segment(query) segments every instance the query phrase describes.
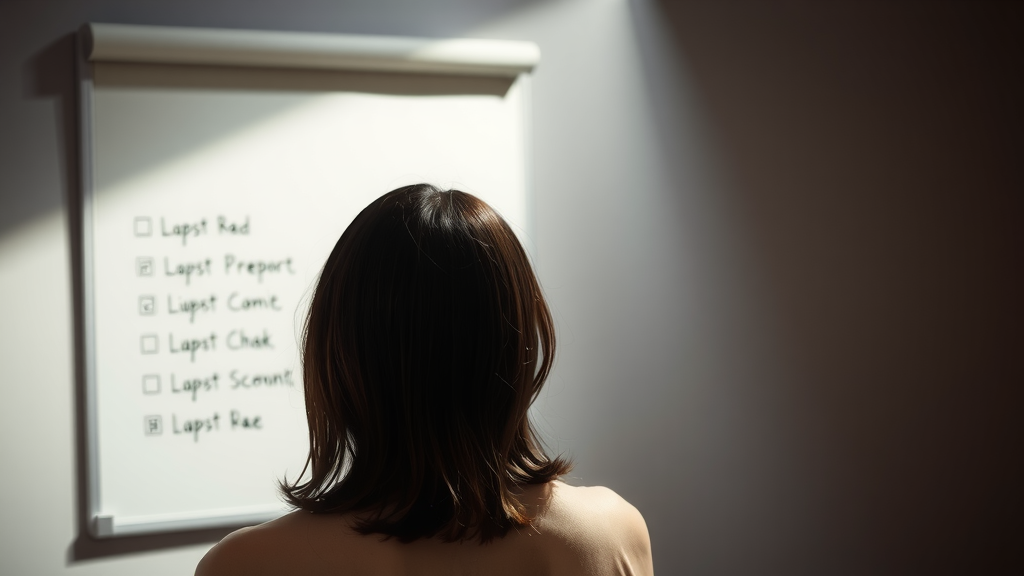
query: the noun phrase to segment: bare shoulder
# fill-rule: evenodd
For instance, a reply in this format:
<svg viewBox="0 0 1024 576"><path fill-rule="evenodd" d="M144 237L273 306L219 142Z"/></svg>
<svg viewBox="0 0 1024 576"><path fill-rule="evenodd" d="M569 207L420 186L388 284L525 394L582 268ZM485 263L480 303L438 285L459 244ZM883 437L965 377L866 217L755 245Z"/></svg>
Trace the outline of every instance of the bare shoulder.
<svg viewBox="0 0 1024 576"><path fill-rule="evenodd" d="M207 553L196 568L195 576L230 576L239 575L256 576L262 574L280 574L284 568L292 568L303 563L303 529L308 513L302 512L293 512L275 520L256 526L239 529L225 537Z"/></svg>
<svg viewBox="0 0 1024 576"><path fill-rule="evenodd" d="M543 517L541 525L551 531L558 532L570 546L582 553L595 558L605 557L605 561L629 568L622 571L609 573L642 574L653 574L650 538L644 518L635 507L611 489L603 487L576 487L557 481L553 486L550 505Z"/></svg>
<svg viewBox="0 0 1024 576"><path fill-rule="evenodd" d="M600 525L613 524L629 529L642 528L646 533L646 525L640 512L631 504L611 489L601 486L574 486L555 481L552 500L553 512L567 518L576 517L575 519L590 522L596 522Z"/></svg>

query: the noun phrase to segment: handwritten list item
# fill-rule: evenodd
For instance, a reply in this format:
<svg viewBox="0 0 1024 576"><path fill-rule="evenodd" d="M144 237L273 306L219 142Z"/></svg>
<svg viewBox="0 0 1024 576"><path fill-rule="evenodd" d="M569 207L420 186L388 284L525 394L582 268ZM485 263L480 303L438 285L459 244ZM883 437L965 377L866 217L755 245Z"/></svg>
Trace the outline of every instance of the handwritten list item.
<svg viewBox="0 0 1024 576"><path fill-rule="evenodd" d="M154 370L144 360L139 366L142 394L151 396L184 394L191 399L191 405L159 414L145 413L140 434L152 439L167 434L197 442L214 434L242 432L259 433L272 426L273 419L240 395L279 388L295 388L294 369L274 366L274 355L235 357L234 352L271 352L277 350L279 337L267 324L285 311L284 300L274 289L282 289L277 277L296 275L295 263L290 255L268 258L243 258L231 251L215 257L204 256L214 236L252 237L253 231L251 217L232 218L219 215L181 221L158 217L159 225L153 226L154 217L137 215L132 221L135 238L170 240L191 252L186 259L158 254L168 246L155 242L137 242L135 247L149 252L135 260L163 260L162 271L155 274L148 268L137 268L139 315L147 317L167 316L166 332L144 332L139 335L141 354L151 357L166 354L174 360L171 370L166 372ZM208 402L217 394L230 394L231 408L204 411L199 404ZM201 283L215 284L218 273L235 288L227 292L208 291ZM150 277L162 275L165 293L153 293ZM195 369L196 365L211 365L209 360L219 356L223 370ZM236 327L224 330L224 323L248 323L255 318L256 328ZM264 285L257 288L247 285L253 283Z"/></svg>

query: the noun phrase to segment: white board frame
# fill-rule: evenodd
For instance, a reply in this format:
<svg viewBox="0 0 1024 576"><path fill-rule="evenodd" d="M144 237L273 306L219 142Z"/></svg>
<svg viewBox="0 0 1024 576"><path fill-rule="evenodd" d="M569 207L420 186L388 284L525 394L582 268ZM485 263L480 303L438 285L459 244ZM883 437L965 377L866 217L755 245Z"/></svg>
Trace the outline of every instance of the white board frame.
<svg viewBox="0 0 1024 576"><path fill-rule="evenodd" d="M250 67L295 68L518 78L524 89L525 180L528 212L532 210L532 181L530 153L529 75L540 60L540 49L532 42L470 39L432 39L400 37L172 27L90 23L83 26L78 35L77 56L80 139L81 230L83 295L84 408L86 441L87 525L92 537L105 538L174 531L248 525L270 520L279 515L280 510L212 510L205 514L169 514L147 517L119 518L101 513L97 405L93 225L94 179L93 116L94 62L121 62Z"/></svg>

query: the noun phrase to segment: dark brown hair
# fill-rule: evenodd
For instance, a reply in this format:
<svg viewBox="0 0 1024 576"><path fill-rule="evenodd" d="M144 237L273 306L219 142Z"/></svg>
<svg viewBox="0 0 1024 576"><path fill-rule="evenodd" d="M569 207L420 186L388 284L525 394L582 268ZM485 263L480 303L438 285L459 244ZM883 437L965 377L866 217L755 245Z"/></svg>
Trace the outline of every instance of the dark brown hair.
<svg viewBox="0 0 1024 576"><path fill-rule="evenodd" d="M421 184L395 189L369 204L345 230L323 268L306 321L303 346L303 371L310 444L308 481L281 484L286 501L311 512L358 512L360 533L382 533L405 542L436 535L448 542L478 538L484 543L531 521L517 496L522 485L548 482L569 471L567 460L547 457L526 414L551 369L555 340L552 320L525 251L506 222L490 206L468 193Z"/></svg>

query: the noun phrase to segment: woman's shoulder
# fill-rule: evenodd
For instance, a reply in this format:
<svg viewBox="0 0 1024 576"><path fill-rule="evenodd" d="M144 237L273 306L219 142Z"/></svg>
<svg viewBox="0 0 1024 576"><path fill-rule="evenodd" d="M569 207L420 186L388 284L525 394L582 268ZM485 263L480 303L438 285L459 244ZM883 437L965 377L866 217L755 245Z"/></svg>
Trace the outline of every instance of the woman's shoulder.
<svg viewBox="0 0 1024 576"><path fill-rule="evenodd" d="M223 539L208 552L196 568L195 576L222 576L297 573L317 573L324 570L330 562L319 550L326 540L335 549L350 547L355 540L360 540L362 545L356 554L341 554L348 557L351 564L357 564L367 544L375 544L376 539L356 538L345 515L316 515L302 510L292 512L272 521L234 531Z"/></svg>
<svg viewBox="0 0 1024 576"><path fill-rule="evenodd" d="M295 522L290 518L297 513L293 512L275 520L256 526L242 528L227 535L207 553L196 568L195 576L222 576L238 574L256 574L267 571L267 562L276 563L273 557L268 558L268 550L277 548L282 539L290 539L293 533L285 527Z"/></svg>
<svg viewBox="0 0 1024 576"><path fill-rule="evenodd" d="M623 512L636 509L619 495L611 489L603 486L575 486L559 480L550 483L552 490L552 496L563 504L589 510L608 512Z"/></svg>
<svg viewBox="0 0 1024 576"><path fill-rule="evenodd" d="M560 481L551 482L550 503L543 515L548 521L555 520L572 524L582 522L592 525L596 528L606 528L610 525L620 526L625 529L636 529L643 528L646 532L646 525L640 512L631 504L611 489L601 486L573 486Z"/></svg>
<svg viewBox="0 0 1024 576"><path fill-rule="evenodd" d="M514 530L505 537L484 546L469 543L458 545L427 539L408 545L374 536L361 536L351 528L352 519L346 515L293 512L271 522L233 532L212 548L197 567L196 576L219 576L273 574L404 573L402 566L440 566L455 559L463 566L490 567L480 573L494 573L498 565L510 568L501 573L604 574L652 574L650 542L645 522L638 510L612 490L602 487L579 487L556 481L546 484L526 487L519 497L534 519L531 526Z"/></svg>
<svg viewBox="0 0 1024 576"><path fill-rule="evenodd" d="M538 531L555 536L581 557L588 558L590 562L600 562L606 566L591 566L591 573L620 573L607 564L624 565L632 567L624 573L639 574L653 574L649 533L642 515L635 507L611 489L599 486L588 487L571 485L561 482L554 482L551 486L550 503L538 516L535 523Z"/></svg>

